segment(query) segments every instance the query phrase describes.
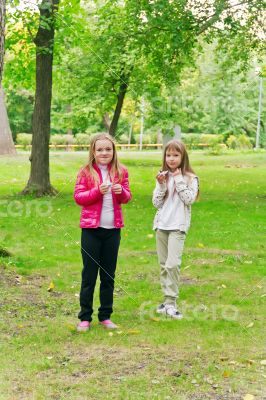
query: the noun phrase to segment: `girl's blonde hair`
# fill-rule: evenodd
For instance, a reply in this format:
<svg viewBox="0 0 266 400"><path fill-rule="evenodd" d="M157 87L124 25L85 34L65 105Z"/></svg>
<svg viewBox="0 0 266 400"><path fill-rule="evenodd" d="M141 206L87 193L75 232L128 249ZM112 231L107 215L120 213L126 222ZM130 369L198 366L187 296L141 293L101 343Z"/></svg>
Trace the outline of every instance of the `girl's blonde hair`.
<svg viewBox="0 0 266 400"><path fill-rule="evenodd" d="M96 142L99 140L108 140L111 142L113 150L113 157L111 161L110 176L111 180L113 181L115 177L119 178L117 183L122 181L122 176L123 174L121 165L118 160L115 142L112 136L107 133L98 133L91 138L90 145L89 154L89 158L88 162L82 170L86 175L88 174L92 177L95 182L99 183L99 177L97 172L96 171L93 166L95 163L95 157L94 157Z"/></svg>
<svg viewBox="0 0 266 400"><path fill-rule="evenodd" d="M166 154L168 150L174 150L181 154L181 162L180 166L182 174L185 175L192 177L196 174L195 173L191 167L189 161L189 159L187 151L185 145L180 141L174 139L174 140L169 141L166 145L164 149L163 156L163 162L162 169L171 171L170 170L166 162Z"/></svg>

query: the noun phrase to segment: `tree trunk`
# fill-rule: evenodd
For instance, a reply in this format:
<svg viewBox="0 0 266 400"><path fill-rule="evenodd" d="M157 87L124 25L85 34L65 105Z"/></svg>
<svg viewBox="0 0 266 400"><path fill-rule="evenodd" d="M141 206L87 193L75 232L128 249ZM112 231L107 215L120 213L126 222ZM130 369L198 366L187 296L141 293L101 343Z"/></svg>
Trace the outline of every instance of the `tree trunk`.
<svg viewBox="0 0 266 400"><path fill-rule="evenodd" d="M58 8L59 0L43 0L39 7L40 11L40 23L37 34L34 41L36 46L36 81L35 102L33 114L33 120L32 127L33 131L32 150L30 159L31 163L31 168L30 177L26 187L22 193L24 194L31 193L37 196L52 195L57 191L51 186L49 168L49 151L50 129L51 104L52 94L52 72L53 58L54 32L55 14Z"/></svg>
<svg viewBox="0 0 266 400"><path fill-rule="evenodd" d="M0 0L0 85L1 85L3 69L4 50L5 29L5 0Z"/></svg>
<svg viewBox="0 0 266 400"><path fill-rule="evenodd" d="M102 120L104 126L107 131L109 131L111 123L111 121L108 113L105 113Z"/></svg>
<svg viewBox="0 0 266 400"><path fill-rule="evenodd" d="M16 154L16 150L13 141L11 132L7 113L4 98L4 94L3 90L0 85L0 155L8 154L10 155L11 154L15 155Z"/></svg>
<svg viewBox="0 0 266 400"><path fill-rule="evenodd" d="M114 114L112 120L109 130L109 134L112 136L115 136L116 131L119 119L122 109L125 96L127 91L128 85L129 77L122 76L118 94L117 97L117 102Z"/></svg>

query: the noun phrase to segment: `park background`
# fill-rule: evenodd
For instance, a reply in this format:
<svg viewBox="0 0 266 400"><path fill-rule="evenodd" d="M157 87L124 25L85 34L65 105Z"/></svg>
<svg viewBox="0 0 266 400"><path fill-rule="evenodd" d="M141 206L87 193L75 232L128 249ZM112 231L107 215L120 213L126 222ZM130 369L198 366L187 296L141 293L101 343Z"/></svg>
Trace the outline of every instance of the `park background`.
<svg viewBox="0 0 266 400"><path fill-rule="evenodd" d="M266 170L265 133L265 62L264 3L260 1L164 1L96 1L81 2L77 0L0 1L1 39L0 77L4 65L2 85L6 97L0 96L0 166L1 178L0 201L0 341L2 361L0 365L0 399L96 399L265 400L266 359L265 348L265 174ZM133 200L124 207L125 220L116 279L114 321L120 326L116 332L106 332L94 321L91 331L86 334L76 333L81 266L80 248L79 209L73 202L73 189L78 169L86 163L89 139L98 131L109 131L120 145L119 157L129 170ZM173 321L155 315L156 306L161 302L158 265L152 221L155 213L151 201L156 174L161 166L161 142L172 135L177 125L181 128L181 139L187 144L192 165L200 179L200 198L193 206L192 226L187 238L182 267L180 307L184 314L183 321ZM5 59L2 56L5 31ZM136 144L134 151L126 146ZM99 306L96 293L95 309Z"/></svg>

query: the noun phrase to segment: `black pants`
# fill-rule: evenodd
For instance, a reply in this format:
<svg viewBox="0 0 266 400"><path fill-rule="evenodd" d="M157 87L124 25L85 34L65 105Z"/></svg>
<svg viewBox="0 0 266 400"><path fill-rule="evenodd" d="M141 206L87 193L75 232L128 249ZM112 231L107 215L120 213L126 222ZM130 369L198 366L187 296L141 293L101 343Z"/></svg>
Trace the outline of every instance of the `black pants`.
<svg viewBox="0 0 266 400"><path fill-rule="evenodd" d="M109 318L113 311L113 300L114 282L117 259L120 241L120 229L88 228L83 228L81 238L81 250L83 262L82 279L80 295L80 304L81 310L78 316L81 321L92 321L93 305L93 298L98 272L99 270L100 278L100 306L98 316L100 322Z"/></svg>

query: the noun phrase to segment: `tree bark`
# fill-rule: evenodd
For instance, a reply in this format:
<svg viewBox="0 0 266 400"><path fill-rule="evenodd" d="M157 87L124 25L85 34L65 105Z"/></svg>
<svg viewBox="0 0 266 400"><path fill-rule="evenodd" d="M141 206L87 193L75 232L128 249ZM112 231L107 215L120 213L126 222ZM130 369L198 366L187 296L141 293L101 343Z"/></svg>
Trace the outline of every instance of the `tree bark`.
<svg viewBox="0 0 266 400"><path fill-rule="evenodd" d="M4 94L3 90L0 85L0 155L14 155L16 154L16 150L13 141L12 134L10 128L8 117L5 104L4 98Z"/></svg>
<svg viewBox="0 0 266 400"><path fill-rule="evenodd" d="M35 102L33 114L33 121L32 126L33 130L32 149L30 160L31 164L30 178L25 188L22 193L25 194L31 193L37 196L52 195L56 193L50 182L49 161L50 120L51 114L52 86L52 72L53 58L55 14L58 8L59 0L43 0L39 7L40 11L40 24L34 41L36 46L36 81Z"/></svg>
<svg viewBox="0 0 266 400"><path fill-rule="evenodd" d="M3 69L4 50L5 29L5 0L0 0L0 85L1 85Z"/></svg>
<svg viewBox="0 0 266 400"><path fill-rule="evenodd" d="M129 76L125 77L126 76L122 76L118 94L117 97L117 101L115 111L112 120L109 130L109 134L114 137L117 129L118 123L121 113L125 96L127 91L129 79Z"/></svg>
<svg viewBox="0 0 266 400"><path fill-rule="evenodd" d="M11 132L7 113L4 98L4 94L1 85L3 71L4 57L4 51L5 29L5 0L0 0L0 155L7 154L16 154L15 146L14 145Z"/></svg>
<svg viewBox="0 0 266 400"><path fill-rule="evenodd" d="M111 123L111 121L108 113L105 113L102 120L104 126L107 131L109 131Z"/></svg>

